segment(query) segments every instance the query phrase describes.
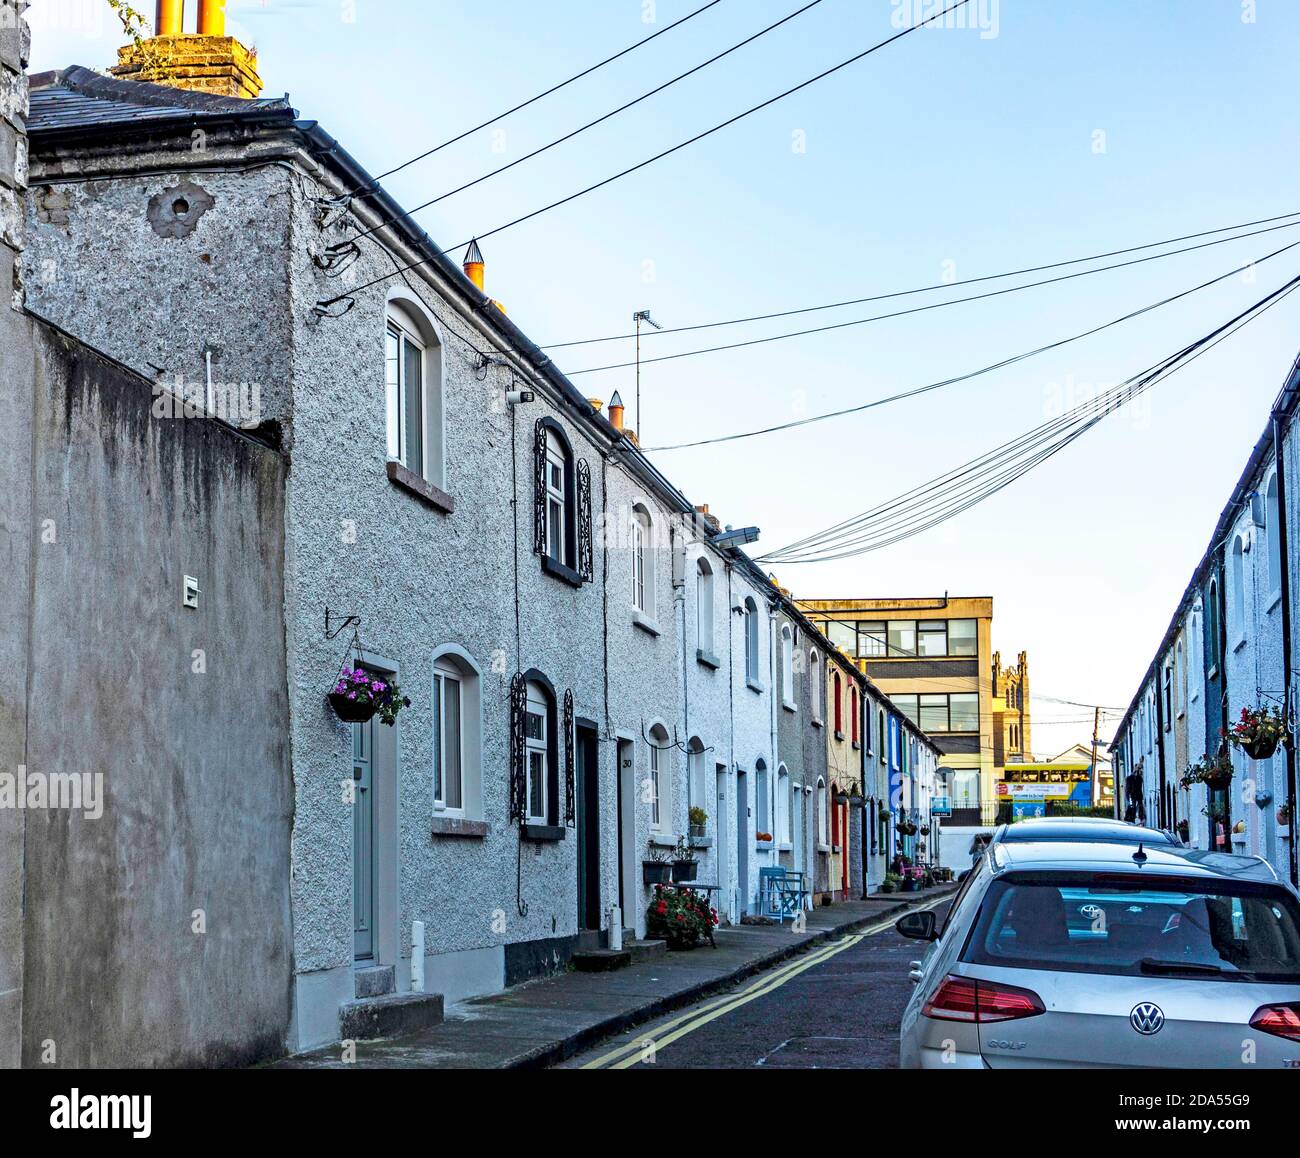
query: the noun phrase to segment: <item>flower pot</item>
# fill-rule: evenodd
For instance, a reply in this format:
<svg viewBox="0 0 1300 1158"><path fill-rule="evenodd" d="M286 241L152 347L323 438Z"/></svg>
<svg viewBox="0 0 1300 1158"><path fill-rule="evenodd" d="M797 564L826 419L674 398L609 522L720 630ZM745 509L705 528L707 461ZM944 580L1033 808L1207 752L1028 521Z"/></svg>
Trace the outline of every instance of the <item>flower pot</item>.
<svg viewBox="0 0 1300 1158"><path fill-rule="evenodd" d="M1207 773L1204 778L1204 783L1211 788L1222 788L1227 786L1231 782L1233 774L1231 770L1215 770Z"/></svg>
<svg viewBox="0 0 1300 1158"><path fill-rule="evenodd" d="M1270 759L1275 753L1279 745L1279 738L1274 736L1267 736L1257 738L1242 745L1244 750L1252 760L1260 761Z"/></svg>
<svg viewBox="0 0 1300 1158"><path fill-rule="evenodd" d="M699 866L697 861L675 860L672 865L672 877L675 882L682 883L696 880Z"/></svg>
<svg viewBox="0 0 1300 1158"><path fill-rule="evenodd" d="M921 888L921 882L915 878L908 877L902 884L902 891L907 892L918 892Z"/></svg>
<svg viewBox="0 0 1300 1158"><path fill-rule="evenodd" d="M647 885L664 884L671 883L672 879L673 864L671 862L643 861L643 883Z"/></svg>
<svg viewBox="0 0 1300 1158"><path fill-rule="evenodd" d="M707 824L690 824L688 836L692 838L699 839L707 838Z"/></svg>
<svg viewBox="0 0 1300 1158"><path fill-rule="evenodd" d="M372 701L361 701L349 699L347 695L343 693L331 692L327 697L329 703L338 718L345 723L362 723L367 722L373 718L377 710L377 705Z"/></svg>

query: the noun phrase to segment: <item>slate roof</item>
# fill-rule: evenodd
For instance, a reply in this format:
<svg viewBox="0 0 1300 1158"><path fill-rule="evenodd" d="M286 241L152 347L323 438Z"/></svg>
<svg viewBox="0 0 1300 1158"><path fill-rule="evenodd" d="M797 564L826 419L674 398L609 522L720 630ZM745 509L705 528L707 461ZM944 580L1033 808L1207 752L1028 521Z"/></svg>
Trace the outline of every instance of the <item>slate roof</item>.
<svg viewBox="0 0 1300 1158"><path fill-rule="evenodd" d="M78 65L30 77L30 109L27 121L28 133L35 135L65 131L80 133L99 127L125 127L139 124L145 127L159 123L281 114L289 118L296 116L286 97L249 100L109 77Z"/></svg>

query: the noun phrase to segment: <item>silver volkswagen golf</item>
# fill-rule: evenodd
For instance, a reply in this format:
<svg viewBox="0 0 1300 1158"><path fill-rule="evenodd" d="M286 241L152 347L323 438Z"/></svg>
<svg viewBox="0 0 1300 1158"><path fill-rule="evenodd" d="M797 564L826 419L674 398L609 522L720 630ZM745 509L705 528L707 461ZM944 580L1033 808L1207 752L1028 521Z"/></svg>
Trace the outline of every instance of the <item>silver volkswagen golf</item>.
<svg viewBox="0 0 1300 1158"><path fill-rule="evenodd" d="M909 912L895 926L901 934L931 946L910 976L917 986L901 1020L900 1063L905 1068L1105 1067L1300 1068L1300 901L1264 860L1168 846L1026 842L995 844L963 884L941 928L933 912Z"/></svg>

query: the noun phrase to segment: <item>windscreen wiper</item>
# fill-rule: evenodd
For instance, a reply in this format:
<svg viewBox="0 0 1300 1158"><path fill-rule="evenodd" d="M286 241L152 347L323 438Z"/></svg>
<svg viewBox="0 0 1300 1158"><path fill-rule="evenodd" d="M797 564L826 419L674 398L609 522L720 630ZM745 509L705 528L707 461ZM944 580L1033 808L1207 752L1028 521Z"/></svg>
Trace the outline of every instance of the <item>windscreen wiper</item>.
<svg viewBox="0 0 1300 1158"><path fill-rule="evenodd" d="M1138 963L1143 974L1186 974L1240 978L1245 976L1237 971L1231 971L1212 964L1184 961L1175 961L1144 958Z"/></svg>

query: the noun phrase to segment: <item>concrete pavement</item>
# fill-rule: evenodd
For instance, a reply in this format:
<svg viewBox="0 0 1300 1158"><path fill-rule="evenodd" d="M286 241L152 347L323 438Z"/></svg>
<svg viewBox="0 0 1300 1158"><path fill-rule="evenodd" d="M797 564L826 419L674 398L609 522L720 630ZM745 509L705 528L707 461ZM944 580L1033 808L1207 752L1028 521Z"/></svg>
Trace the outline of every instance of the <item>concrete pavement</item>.
<svg viewBox="0 0 1300 1158"><path fill-rule="evenodd" d="M914 893L882 896L820 908L808 913L805 932L795 933L790 926L737 926L716 931L717 950L705 947L684 953L671 953L610 973L564 973L449 1007L443 1024L407 1037L356 1043L356 1061L343 1061L338 1045L275 1062L279 1068L516 1068L554 1066L603 1040L732 987L759 972L860 928L896 917L907 908L955 892L955 884Z"/></svg>

